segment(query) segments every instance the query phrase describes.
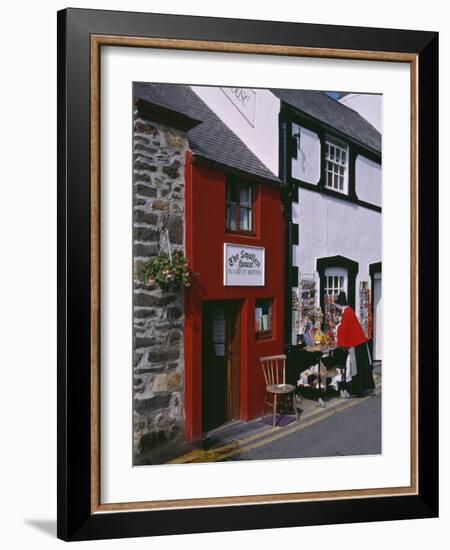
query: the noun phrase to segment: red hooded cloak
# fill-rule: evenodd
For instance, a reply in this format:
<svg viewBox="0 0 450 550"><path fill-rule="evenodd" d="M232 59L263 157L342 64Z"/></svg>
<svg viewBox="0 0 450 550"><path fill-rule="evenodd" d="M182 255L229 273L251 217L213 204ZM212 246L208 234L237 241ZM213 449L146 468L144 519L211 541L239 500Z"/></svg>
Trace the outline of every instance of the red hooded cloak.
<svg viewBox="0 0 450 550"><path fill-rule="evenodd" d="M337 326L337 346L345 348L355 347L368 341L359 322L352 308L348 306L346 306L343 311L341 322Z"/></svg>

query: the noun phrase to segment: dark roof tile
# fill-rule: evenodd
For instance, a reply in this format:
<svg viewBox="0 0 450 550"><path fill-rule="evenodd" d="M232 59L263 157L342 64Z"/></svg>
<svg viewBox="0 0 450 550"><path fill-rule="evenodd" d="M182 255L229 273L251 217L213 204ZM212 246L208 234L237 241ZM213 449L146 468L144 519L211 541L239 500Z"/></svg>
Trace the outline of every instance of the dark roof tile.
<svg viewBox="0 0 450 550"><path fill-rule="evenodd" d="M324 92L320 91L302 90L278 89L271 89L272 93L285 103L294 107L333 128L337 129L351 138L377 152L381 154L381 134L365 119L360 114L330 97Z"/></svg>

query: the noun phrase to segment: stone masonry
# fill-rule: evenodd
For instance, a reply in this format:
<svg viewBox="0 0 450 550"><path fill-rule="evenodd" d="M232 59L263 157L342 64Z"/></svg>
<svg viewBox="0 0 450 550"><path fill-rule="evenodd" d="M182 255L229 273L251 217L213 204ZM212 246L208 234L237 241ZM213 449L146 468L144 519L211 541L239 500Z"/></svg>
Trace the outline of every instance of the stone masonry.
<svg viewBox="0 0 450 550"><path fill-rule="evenodd" d="M133 220L134 294L133 300L134 368L133 406L134 420L134 463L152 463L151 457L180 443L184 437L184 419L183 392L184 376L183 337L184 311L184 290L163 291L155 285L145 285L137 279L140 264L151 256L168 250L163 231L167 227L172 250L184 250L184 165L185 153L188 147L186 132L145 118L135 108L133 140L133 182L134 212ZM144 455L151 458L143 462Z"/></svg>

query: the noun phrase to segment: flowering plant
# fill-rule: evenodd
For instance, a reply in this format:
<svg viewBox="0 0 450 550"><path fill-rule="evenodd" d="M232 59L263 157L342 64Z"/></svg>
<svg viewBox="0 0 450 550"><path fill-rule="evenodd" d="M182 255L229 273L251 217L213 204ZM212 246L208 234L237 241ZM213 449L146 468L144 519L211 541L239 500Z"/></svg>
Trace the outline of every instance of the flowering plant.
<svg viewBox="0 0 450 550"><path fill-rule="evenodd" d="M162 290L167 290L172 287L190 287L196 274L188 267L188 261L180 251L175 251L170 255L163 253L157 256L150 257L142 266L139 273L139 278L146 284L158 284Z"/></svg>

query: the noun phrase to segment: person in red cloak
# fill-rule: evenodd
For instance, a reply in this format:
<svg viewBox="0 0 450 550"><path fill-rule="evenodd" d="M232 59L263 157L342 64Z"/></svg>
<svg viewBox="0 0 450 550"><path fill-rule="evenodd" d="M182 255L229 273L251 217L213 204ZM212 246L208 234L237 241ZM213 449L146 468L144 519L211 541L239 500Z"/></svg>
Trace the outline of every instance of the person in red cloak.
<svg viewBox="0 0 450 550"><path fill-rule="evenodd" d="M348 351L347 370L350 369L351 377L351 381L348 387L351 394L362 395L375 388L372 370L372 362L367 344L367 339L354 311L348 304L345 292L340 292L335 304L342 308L342 315L340 323L336 326L336 332L337 346Z"/></svg>

